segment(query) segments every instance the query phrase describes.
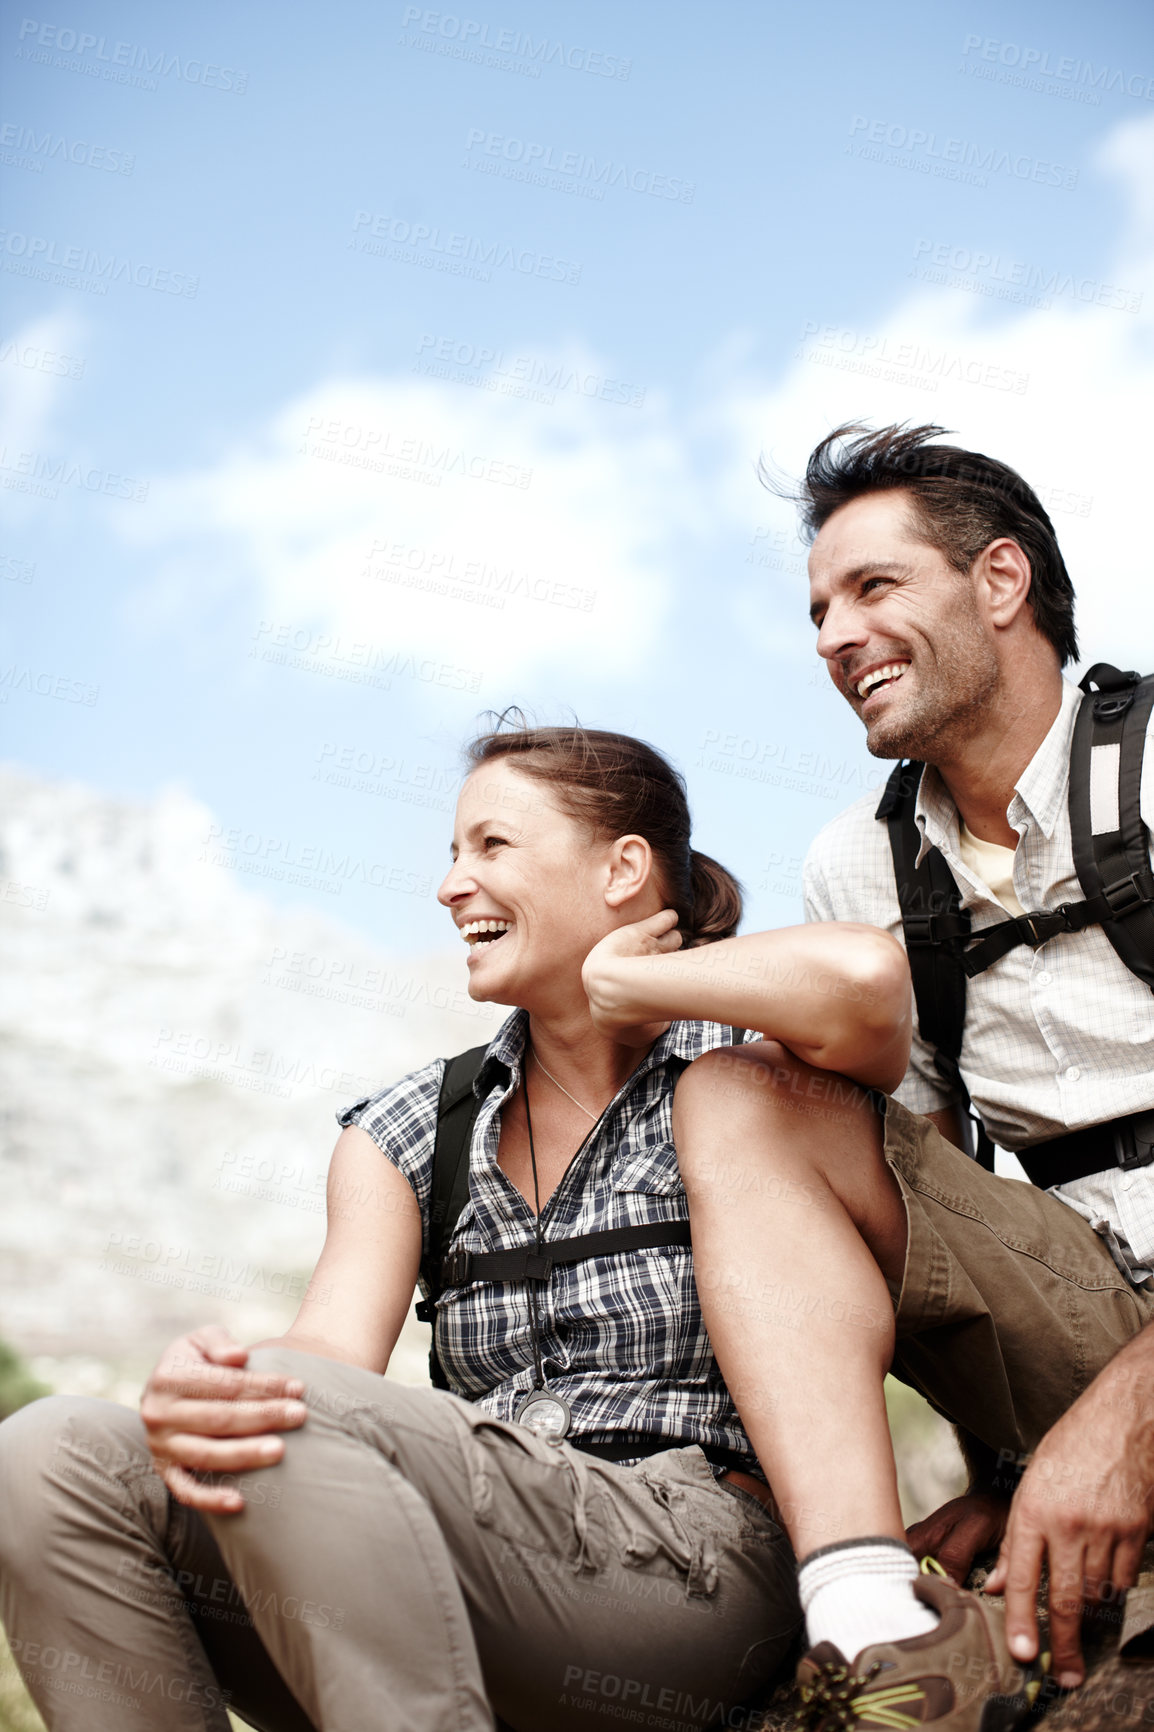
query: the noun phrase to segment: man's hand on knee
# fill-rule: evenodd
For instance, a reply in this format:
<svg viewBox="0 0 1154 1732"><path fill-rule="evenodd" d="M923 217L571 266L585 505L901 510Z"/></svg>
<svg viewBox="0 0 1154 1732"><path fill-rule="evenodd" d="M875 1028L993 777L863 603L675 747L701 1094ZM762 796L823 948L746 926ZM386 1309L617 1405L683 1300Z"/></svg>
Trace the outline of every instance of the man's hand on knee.
<svg viewBox="0 0 1154 1732"><path fill-rule="evenodd" d="M277 1433L300 1426L307 1416L300 1379L247 1370L249 1350L233 1340L222 1326L208 1325L174 1341L164 1352L143 1390L141 1413L156 1470L176 1500L203 1511L234 1513L243 1507L243 1497L235 1487L205 1482L199 1474L238 1474L270 1466L283 1455L284 1443Z"/></svg>

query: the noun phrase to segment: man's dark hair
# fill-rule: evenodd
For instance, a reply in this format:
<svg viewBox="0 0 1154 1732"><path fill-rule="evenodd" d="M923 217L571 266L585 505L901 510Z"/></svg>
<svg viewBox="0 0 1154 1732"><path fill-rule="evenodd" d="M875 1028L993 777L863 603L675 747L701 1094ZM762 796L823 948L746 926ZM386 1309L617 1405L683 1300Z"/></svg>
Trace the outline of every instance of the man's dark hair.
<svg viewBox="0 0 1154 1732"><path fill-rule="evenodd" d="M803 485L787 493L801 508L804 539L812 541L832 513L855 498L873 492L900 488L910 494L912 518L918 534L960 572L967 572L980 552L993 541L1006 536L1019 544L1029 559L1032 579L1028 598L1038 631L1054 645L1062 665L1079 656L1073 614L1074 592L1050 519L1033 489L1010 467L981 453L928 443L948 430L932 424L911 427L903 423L876 429L855 421L838 427L817 445L809 459Z"/></svg>

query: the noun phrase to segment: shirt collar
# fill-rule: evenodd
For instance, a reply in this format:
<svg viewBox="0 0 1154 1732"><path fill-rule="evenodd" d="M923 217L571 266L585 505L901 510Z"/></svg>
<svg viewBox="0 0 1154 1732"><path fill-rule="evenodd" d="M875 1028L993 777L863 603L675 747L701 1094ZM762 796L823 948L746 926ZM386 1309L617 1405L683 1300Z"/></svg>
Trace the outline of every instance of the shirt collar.
<svg viewBox="0 0 1154 1732"><path fill-rule="evenodd" d="M1011 802L1011 816L1015 803L1020 802L1024 814L1032 817L1048 839L1052 836L1067 796L1069 761L1074 725L1083 694L1077 685L1063 678L1062 699L1058 714L1040 746L1016 784L1017 802Z"/></svg>
<svg viewBox="0 0 1154 1732"><path fill-rule="evenodd" d="M1074 724L1082 695L1078 686L1063 678L1060 708L1054 722L1015 785L1015 794L1007 810L1007 819L1019 832L1031 818L1049 840L1053 836L1067 794L1069 754ZM916 864L920 864L929 847L938 846L944 854L956 857L958 845L958 812L936 768L928 765L920 780L914 815L922 834Z"/></svg>
<svg viewBox="0 0 1154 1732"><path fill-rule="evenodd" d="M503 1070L509 1078L519 1075L528 1036L529 1018L525 1010L517 1008L504 1023L488 1046L473 1085L475 1092L482 1100L491 1089ZM656 1042L634 1074L635 1079L671 1059L687 1064L702 1054L702 1024L691 1021L675 1021Z"/></svg>

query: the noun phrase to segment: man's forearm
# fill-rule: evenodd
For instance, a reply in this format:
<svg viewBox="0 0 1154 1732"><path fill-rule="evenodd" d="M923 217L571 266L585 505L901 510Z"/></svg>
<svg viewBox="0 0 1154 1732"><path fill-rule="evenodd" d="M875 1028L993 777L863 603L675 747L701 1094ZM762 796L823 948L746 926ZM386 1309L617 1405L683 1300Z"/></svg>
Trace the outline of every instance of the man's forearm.
<svg viewBox="0 0 1154 1732"><path fill-rule="evenodd" d="M1120 1426L1130 1428L1136 1443L1143 1443L1154 1452L1154 1322L1145 1326L1109 1361L1075 1405L1075 1409L1083 1403L1094 1402L1115 1413Z"/></svg>

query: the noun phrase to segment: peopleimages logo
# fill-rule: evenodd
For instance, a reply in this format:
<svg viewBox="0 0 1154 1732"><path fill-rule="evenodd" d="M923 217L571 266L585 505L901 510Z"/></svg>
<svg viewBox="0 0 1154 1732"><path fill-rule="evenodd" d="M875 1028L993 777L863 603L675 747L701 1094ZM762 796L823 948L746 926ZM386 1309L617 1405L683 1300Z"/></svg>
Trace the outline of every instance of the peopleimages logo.
<svg viewBox="0 0 1154 1732"><path fill-rule="evenodd" d="M31 126L9 122L0 125L0 160L11 166L26 166L42 171L44 161L63 161L105 172L131 175L134 171L136 156L124 150L80 139L73 139L50 131L40 132Z"/></svg>
<svg viewBox="0 0 1154 1732"><path fill-rule="evenodd" d="M553 184L557 177L565 188L595 199L602 199L606 188L616 188L683 203L693 203L696 183L663 174L637 164L600 160L581 151L562 149L550 143L517 138L473 127L467 134L465 166L526 180L531 184Z"/></svg>
<svg viewBox="0 0 1154 1732"><path fill-rule="evenodd" d="M969 246L921 238L914 245L915 274L926 280L1018 302L1027 301L1048 310L1052 297L1066 296L1081 303L1136 314L1141 310L1143 293L1068 270L1039 266Z"/></svg>
<svg viewBox="0 0 1154 1732"><path fill-rule="evenodd" d="M985 175L1003 173L1020 180L1072 190L1078 185L1079 170L1030 155L995 146L980 145L964 139L939 136L935 131L854 115L849 129L852 142L845 147L848 154L953 179L969 180L974 184L986 186Z"/></svg>
<svg viewBox="0 0 1154 1732"><path fill-rule="evenodd" d="M398 262L409 263L489 282L492 268L512 270L518 274L575 286L580 282L583 265L509 243L489 241L432 225L361 210L353 215L353 237L347 245L360 252Z"/></svg>
<svg viewBox="0 0 1154 1732"><path fill-rule="evenodd" d="M100 292L107 292L107 284L115 282L194 299L199 290L199 277L173 271L144 260L110 253L105 254L81 244L65 243L53 238L0 229L0 265L4 270L19 274L33 275L45 281L45 273L57 272L100 285Z"/></svg>
<svg viewBox="0 0 1154 1732"><path fill-rule="evenodd" d="M52 376L77 380L83 378L87 366L84 359L34 345L18 343L16 339L10 338L0 343L0 364L16 365L26 370L44 372Z"/></svg>
<svg viewBox="0 0 1154 1732"><path fill-rule="evenodd" d="M539 78L541 66L551 65L616 80L628 80L632 64L630 59L542 36L537 38L514 28L493 26L488 22L409 5L404 9L402 28L414 27L427 38L425 42L417 35L401 39L404 46L416 46L503 69L514 70L516 61L529 63L523 69L530 76Z"/></svg>
<svg viewBox="0 0 1154 1732"><path fill-rule="evenodd" d="M248 73L161 49L152 49L132 42L116 41L71 27L24 18L20 23L15 57L151 90L158 88L157 77L175 77L180 81L242 95L247 86Z"/></svg>
<svg viewBox="0 0 1154 1732"><path fill-rule="evenodd" d="M964 57L974 56L966 70L982 62L1034 76L1052 78L1100 92L1113 92L1148 101L1154 100L1154 75L1130 72L1104 64L1097 68L1090 62L1069 56L1054 56L1047 50L972 34L966 36L963 47Z"/></svg>

